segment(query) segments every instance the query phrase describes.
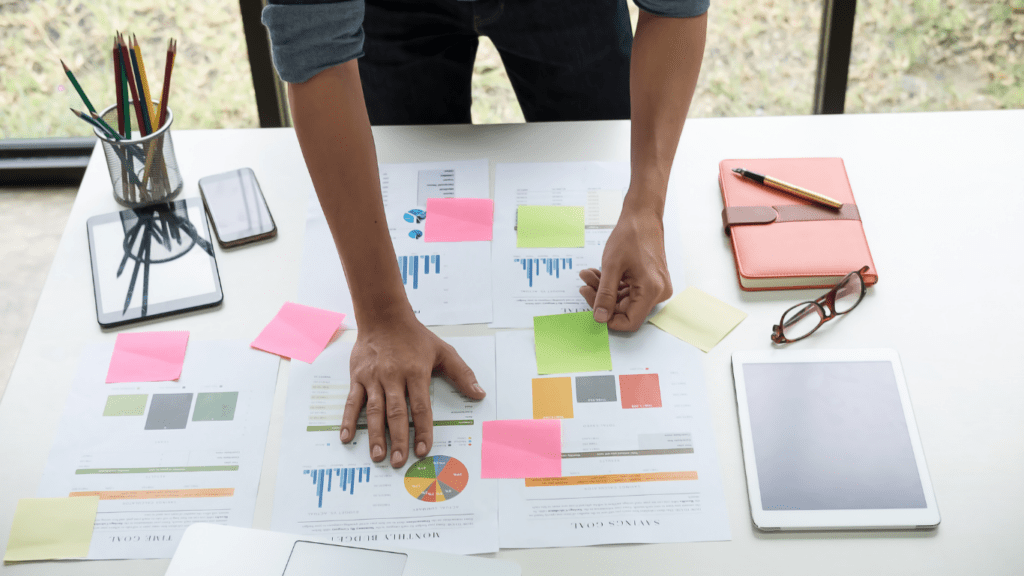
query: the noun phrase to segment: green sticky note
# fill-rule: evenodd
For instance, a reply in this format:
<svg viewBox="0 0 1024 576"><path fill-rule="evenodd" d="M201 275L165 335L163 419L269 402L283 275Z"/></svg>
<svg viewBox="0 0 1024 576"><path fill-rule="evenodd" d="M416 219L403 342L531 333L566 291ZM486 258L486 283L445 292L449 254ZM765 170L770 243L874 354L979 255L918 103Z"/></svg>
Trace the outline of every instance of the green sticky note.
<svg viewBox="0 0 1024 576"><path fill-rule="evenodd" d="M194 409L192 421L228 421L233 420L237 402L238 392L226 392L222 393L199 393L197 397L195 409Z"/></svg>
<svg viewBox="0 0 1024 576"><path fill-rule="evenodd" d="M109 395L103 412L103 416L140 416L144 414L148 396L147 394L132 394L128 395Z"/></svg>
<svg viewBox="0 0 1024 576"><path fill-rule="evenodd" d="M651 318L649 322L669 333L699 348L704 352L708 352L739 324L747 315L743 312L719 300L696 288L690 287L671 299L665 307Z"/></svg>
<svg viewBox="0 0 1024 576"><path fill-rule="evenodd" d="M592 311L566 314L534 317L535 345L538 371L538 375L580 372L605 371L612 370L608 330L607 325L594 321Z"/></svg>
<svg viewBox="0 0 1024 576"><path fill-rule="evenodd" d="M580 206L532 206L524 205L518 207L517 230L517 248L584 248L584 208Z"/></svg>
<svg viewBox="0 0 1024 576"><path fill-rule="evenodd" d="M59 498L26 498L18 500L4 561L5 562L33 561L72 558L83 558L88 555L99 501L98 496Z"/></svg>

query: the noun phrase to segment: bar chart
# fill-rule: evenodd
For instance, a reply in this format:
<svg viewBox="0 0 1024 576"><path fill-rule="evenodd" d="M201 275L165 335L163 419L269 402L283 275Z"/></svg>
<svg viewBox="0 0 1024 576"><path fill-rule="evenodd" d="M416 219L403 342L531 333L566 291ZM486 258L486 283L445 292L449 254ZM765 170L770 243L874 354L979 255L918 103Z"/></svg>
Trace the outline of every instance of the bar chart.
<svg viewBox="0 0 1024 576"><path fill-rule="evenodd" d="M316 489L316 495L318 502L318 508L323 508L324 492L332 492L332 487L336 479L338 487L335 493L354 495L355 483L369 482L370 476L370 466L366 467L334 468L308 469L303 470L303 474L311 476L313 485Z"/></svg>
<svg viewBox="0 0 1024 576"><path fill-rule="evenodd" d="M514 262L521 265L522 269L526 275L530 288L534 287L534 279L539 277L543 274L560 278L560 274L564 271L573 269L573 265L572 258L515 258Z"/></svg>
<svg viewBox="0 0 1024 576"><path fill-rule="evenodd" d="M419 289L420 270L421 268L420 263L422 259L422 274L425 276L432 273L436 275L440 275L440 255L435 254L433 255L422 255L398 256L398 263L402 278L403 285L408 285L411 278L413 289Z"/></svg>

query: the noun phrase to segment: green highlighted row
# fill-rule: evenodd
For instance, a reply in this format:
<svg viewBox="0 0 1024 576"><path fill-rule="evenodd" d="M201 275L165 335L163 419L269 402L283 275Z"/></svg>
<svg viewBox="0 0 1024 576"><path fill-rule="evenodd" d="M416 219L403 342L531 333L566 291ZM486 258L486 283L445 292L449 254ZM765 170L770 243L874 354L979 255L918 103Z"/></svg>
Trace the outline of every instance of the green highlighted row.
<svg viewBox="0 0 1024 576"><path fill-rule="evenodd" d="M435 420L433 423L434 426L455 426L474 425L474 420L470 419L468 420L445 420L439 421ZM340 424L338 425L312 426L307 426L307 432L336 431L340 431ZM357 430L363 430L367 429L367 424L357 424ZM409 427L413 427L412 422Z"/></svg>
<svg viewBox="0 0 1024 576"><path fill-rule="evenodd" d="M157 467L135 468L99 468L79 469L74 472L78 475L93 474L130 474L161 473L184 472L205 472L238 471L239 465L224 465L222 466L202 466L180 467Z"/></svg>

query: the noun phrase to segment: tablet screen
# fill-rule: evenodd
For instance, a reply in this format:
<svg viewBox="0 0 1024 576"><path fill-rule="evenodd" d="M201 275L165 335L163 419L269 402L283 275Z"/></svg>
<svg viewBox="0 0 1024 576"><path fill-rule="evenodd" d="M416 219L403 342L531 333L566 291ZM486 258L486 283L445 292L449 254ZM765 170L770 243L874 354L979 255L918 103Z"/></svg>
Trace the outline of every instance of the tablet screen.
<svg viewBox="0 0 1024 576"><path fill-rule="evenodd" d="M854 362L744 363L743 370L762 508L766 510L838 510L927 508L926 502L892 364L888 361Z"/></svg>

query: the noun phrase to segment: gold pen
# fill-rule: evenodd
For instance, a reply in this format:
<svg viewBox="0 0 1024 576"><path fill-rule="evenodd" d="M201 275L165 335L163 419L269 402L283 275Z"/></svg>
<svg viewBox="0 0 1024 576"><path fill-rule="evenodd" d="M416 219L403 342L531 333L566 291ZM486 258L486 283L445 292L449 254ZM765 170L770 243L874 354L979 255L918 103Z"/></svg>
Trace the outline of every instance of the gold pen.
<svg viewBox="0 0 1024 576"><path fill-rule="evenodd" d="M792 194L801 198L833 208L838 209L842 208L843 203L829 197L806 189L768 176L749 171L742 168L734 168L732 171L743 177L782 191Z"/></svg>

